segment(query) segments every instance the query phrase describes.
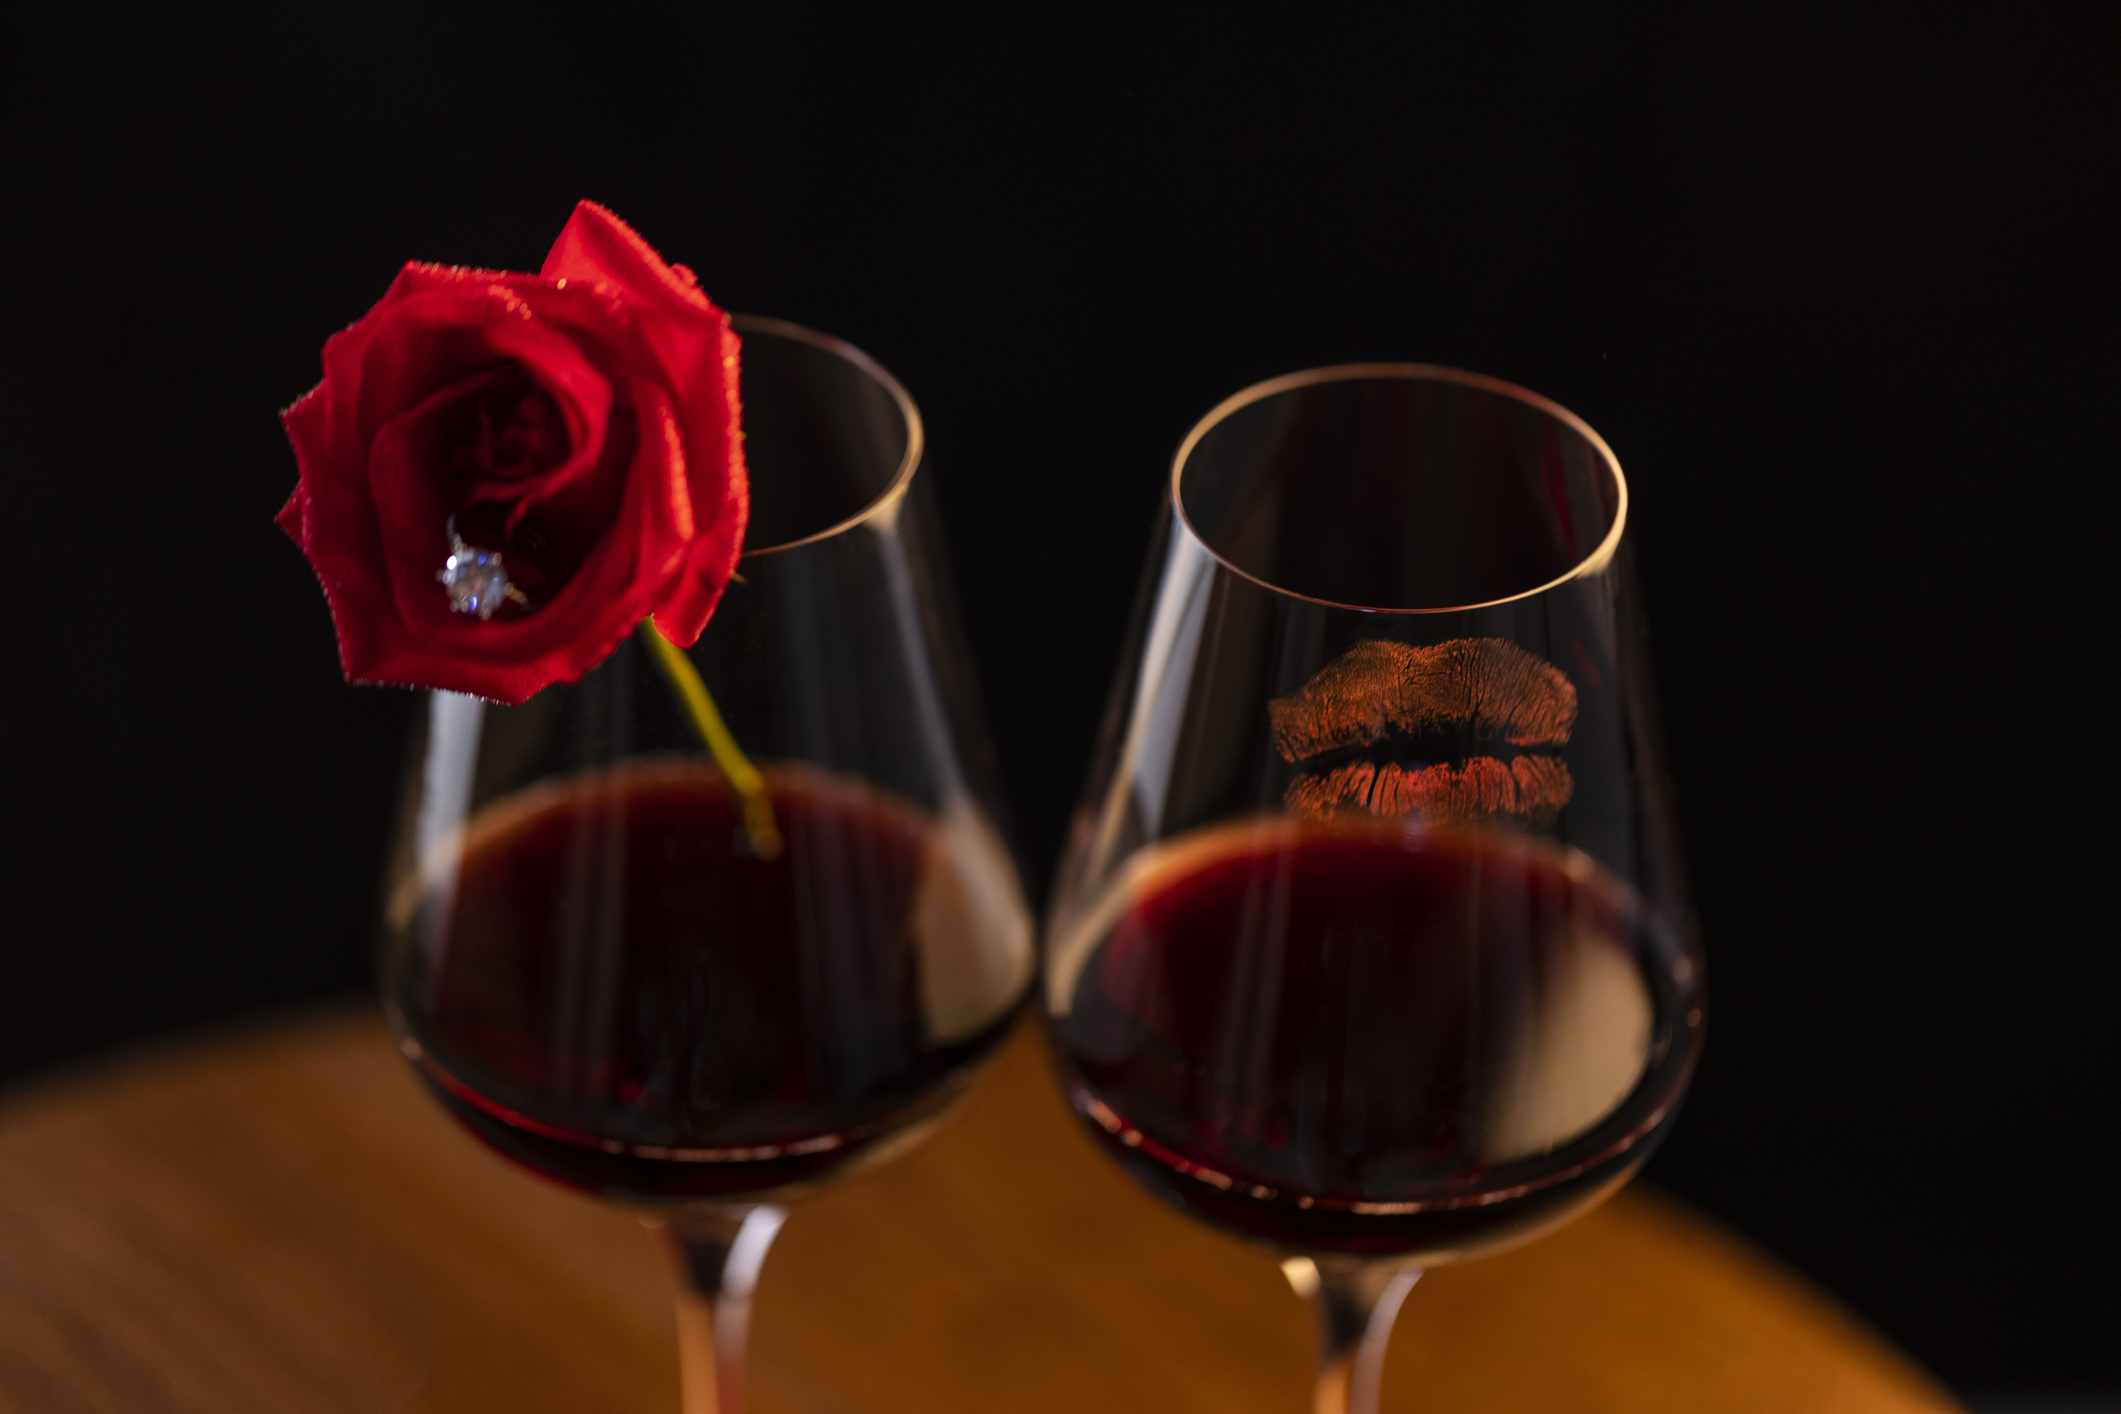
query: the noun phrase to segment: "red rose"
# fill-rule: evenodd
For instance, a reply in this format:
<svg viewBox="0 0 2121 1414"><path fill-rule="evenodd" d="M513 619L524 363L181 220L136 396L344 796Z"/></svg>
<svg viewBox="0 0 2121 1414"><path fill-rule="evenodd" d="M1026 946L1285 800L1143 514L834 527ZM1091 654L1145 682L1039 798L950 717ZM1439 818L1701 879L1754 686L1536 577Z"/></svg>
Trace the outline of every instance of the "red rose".
<svg viewBox="0 0 2121 1414"><path fill-rule="evenodd" d="M603 207L581 202L536 275L408 263L375 308L324 346L324 380L282 415L299 464L299 485L277 519L318 573L330 606L348 680L445 688L517 704L554 681L576 682L651 613L664 636L684 647L696 642L733 571L748 520L748 485L739 430L738 338L684 266L667 266L637 234ZM444 587L442 570L476 560L506 573L506 600Z"/></svg>

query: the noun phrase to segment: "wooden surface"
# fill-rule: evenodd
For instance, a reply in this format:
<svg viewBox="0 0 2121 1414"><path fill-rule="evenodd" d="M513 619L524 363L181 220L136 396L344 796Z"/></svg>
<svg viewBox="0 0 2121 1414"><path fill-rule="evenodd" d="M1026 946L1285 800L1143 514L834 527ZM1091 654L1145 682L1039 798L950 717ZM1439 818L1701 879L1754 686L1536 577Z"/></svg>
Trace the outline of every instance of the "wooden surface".
<svg viewBox="0 0 2121 1414"><path fill-rule="evenodd" d="M145 1055L15 1093L0 1103L0 1411L600 1411L674 1414L678 1399L668 1274L659 1242L632 1216L525 1176L456 1131L415 1087L372 1017L337 1013ZM912 1159L799 1206L767 1263L754 1326L755 1411L1144 1411L1301 1414L1308 1408L1308 1320L1270 1259L1180 1219L1141 1194L1073 1131L1029 1030L1013 1041L962 1121ZM1671 1206L1633 1193L1529 1248L1429 1275L1406 1302L1386 1367L1386 1411L1952 1410L1944 1393L1818 1297L1730 1238Z"/></svg>

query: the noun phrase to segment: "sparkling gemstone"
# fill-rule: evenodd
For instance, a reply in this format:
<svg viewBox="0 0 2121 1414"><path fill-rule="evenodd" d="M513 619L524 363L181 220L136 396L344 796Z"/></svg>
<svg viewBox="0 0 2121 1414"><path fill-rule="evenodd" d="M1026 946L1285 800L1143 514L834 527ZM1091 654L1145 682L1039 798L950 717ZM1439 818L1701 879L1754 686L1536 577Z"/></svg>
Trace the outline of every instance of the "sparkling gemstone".
<svg viewBox="0 0 2121 1414"><path fill-rule="evenodd" d="M482 620L488 620L510 596L512 587L500 553L476 548L457 540L437 577L447 591L453 611L478 614Z"/></svg>

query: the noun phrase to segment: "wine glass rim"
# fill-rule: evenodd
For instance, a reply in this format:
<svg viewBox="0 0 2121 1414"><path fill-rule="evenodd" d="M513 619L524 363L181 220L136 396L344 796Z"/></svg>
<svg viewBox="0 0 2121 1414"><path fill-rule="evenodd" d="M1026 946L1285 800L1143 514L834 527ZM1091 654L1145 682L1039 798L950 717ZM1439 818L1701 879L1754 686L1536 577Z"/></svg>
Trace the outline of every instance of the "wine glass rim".
<svg viewBox="0 0 2121 1414"><path fill-rule="evenodd" d="M849 362L873 379L892 398L903 420L908 438L904 454L890 481L871 500L850 515L811 534L772 545L743 550L740 560L754 559L831 539L890 510L904 497L924 453L925 433L920 411L902 384L870 355L846 341L777 317L732 313L729 321L741 333L761 333L808 344Z"/></svg>
<svg viewBox="0 0 2121 1414"><path fill-rule="evenodd" d="M1481 374L1430 364L1401 362L1368 362L1327 366L1295 372L1254 384L1221 401L1190 429L1174 457L1168 491L1174 513L1195 541L1229 572L1284 597L1335 609L1377 614L1416 615L1456 613L1499 606L1545 593L1567 582L1605 569L1616 553L1626 524L1629 499L1628 484L1618 459L1604 439L1581 418L1563 406L1521 386ZM1520 592L1478 602L1414 608L1347 603L1301 593L1253 574L1232 562L1204 536L1188 515L1180 484L1189 458L1200 441L1229 416L1247 406L1288 391L1330 382L1383 379L1444 382L1488 391L1522 402L1563 422L1596 449L1616 483L1617 501L1609 531L1591 552L1559 576Z"/></svg>

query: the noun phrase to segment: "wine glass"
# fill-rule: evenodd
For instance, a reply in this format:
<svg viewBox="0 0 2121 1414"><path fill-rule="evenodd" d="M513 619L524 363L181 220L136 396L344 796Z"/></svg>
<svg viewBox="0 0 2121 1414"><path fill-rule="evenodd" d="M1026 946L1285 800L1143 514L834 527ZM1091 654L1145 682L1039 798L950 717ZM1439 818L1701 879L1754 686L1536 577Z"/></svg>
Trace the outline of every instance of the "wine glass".
<svg viewBox="0 0 2121 1414"><path fill-rule="evenodd" d="M1178 450L1136 623L1064 857L1048 921L1043 1000L1062 1082L1087 1129L1144 1187L1181 1211L1274 1252L1317 1318L1317 1414L1374 1412L1390 1323L1421 1269L1531 1240L1608 1197L1641 1165L1669 1126L1698 1054L1703 1022L1702 962L1685 896L1626 536L1627 486L1606 443L1568 411L1507 383L1435 367L1376 363L1303 372L1243 390L1202 419Z"/></svg>
<svg viewBox="0 0 2121 1414"><path fill-rule="evenodd" d="M852 346L780 321L738 317L752 513L740 570L689 659L762 778L779 840L757 831L708 755L653 643L631 638L577 685L549 688L516 708L435 692L410 771L386 907L382 993L390 1023L417 1075L452 1116L496 1151L553 1180L661 1215L680 1259L680 1342L686 1414L739 1414L750 1295L788 1199L904 1152L934 1128L1005 1032L1034 980L1033 927L1001 819L988 744L954 618L914 404L894 379Z"/></svg>

